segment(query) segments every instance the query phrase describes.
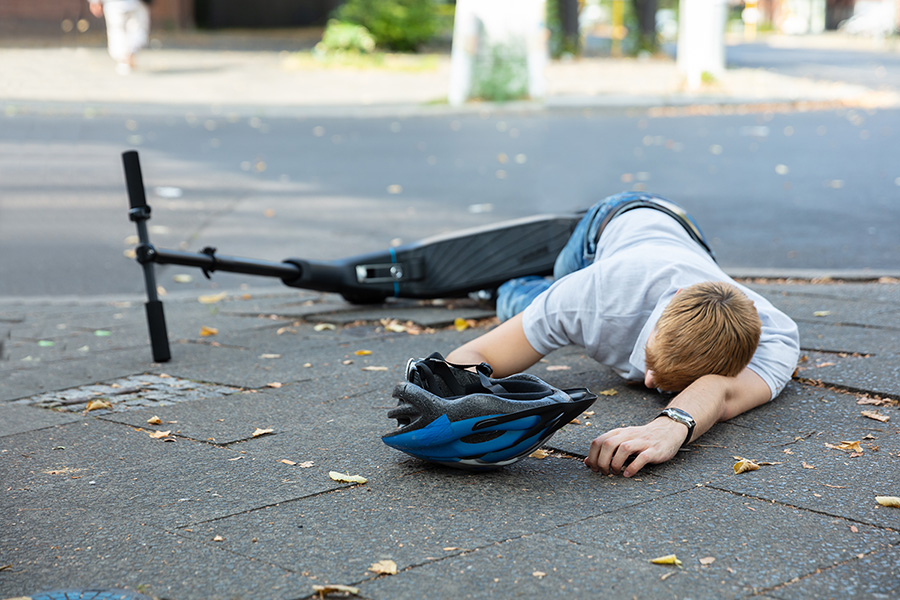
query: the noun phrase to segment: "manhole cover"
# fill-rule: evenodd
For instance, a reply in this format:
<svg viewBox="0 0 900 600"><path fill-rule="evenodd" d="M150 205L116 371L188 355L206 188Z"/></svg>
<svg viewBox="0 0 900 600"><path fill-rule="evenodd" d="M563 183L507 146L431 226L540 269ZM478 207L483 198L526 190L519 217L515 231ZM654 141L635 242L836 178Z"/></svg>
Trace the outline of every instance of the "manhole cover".
<svg viewBox="0 0 900 600"><path fill-rule="evenodd" d="M120 379L108 384L96 384L47 393L16 401L15 403L68 412L84 412L91 401L100 400L108 402L111 407L91 411L97 414L169 405L194 400L220 397L239 392L237 388L182 379L166 375L139 375Z"/></svg>
<svg viewBox="0 0 900 600"><path fill-rule="evenodd" d="M63 590L42 592L14 600L124 600L153 600L149 597L140 593L119 589L73 589L69 590Z"/></svg>

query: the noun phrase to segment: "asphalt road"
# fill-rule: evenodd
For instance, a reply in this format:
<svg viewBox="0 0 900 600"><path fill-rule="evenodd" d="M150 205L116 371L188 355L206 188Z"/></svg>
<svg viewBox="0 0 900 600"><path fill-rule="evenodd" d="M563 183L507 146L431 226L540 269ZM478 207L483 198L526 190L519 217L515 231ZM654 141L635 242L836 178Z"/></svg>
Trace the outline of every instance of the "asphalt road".
<svg viewBox="0 0 900 600"><path fill-rule="evenodd" d="M199 114L134 117L51 114L0 117L0 295L95 295L139 292L143 286L139 268L122 253L133 245L120 154L131 147L139 149L153 213L151 239L160 247L196 250L211 244L225 254L280 260L290 257L335 258L381 249L393 241L412 241L433 234L524 215L577 209L623 189L643 188L684 203L700 222L724 266L781 269L896 270L900 239L896 234L900 216L900 170L896 158L899 111L838 111L698 116L653 116L645 112L587 111L513 115L394 118L256 118ZM205 285L199 272L170 266L162 271L160 284L173 288L172 275L185 272L195 275L195 286ZM216 277L221 284L235 285L255 278Z"/></svg>

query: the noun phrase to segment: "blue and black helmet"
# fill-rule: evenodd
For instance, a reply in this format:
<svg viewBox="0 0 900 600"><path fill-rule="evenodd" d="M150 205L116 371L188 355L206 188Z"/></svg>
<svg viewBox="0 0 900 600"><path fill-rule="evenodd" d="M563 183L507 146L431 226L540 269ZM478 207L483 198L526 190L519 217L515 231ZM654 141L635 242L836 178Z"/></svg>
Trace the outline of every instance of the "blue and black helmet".
<svg viewBox="0 0 900 600"><path fill-rule="evenodd" d="M463 469L486 469L512 464L532 452L562 427L593 404L597 397L585 388L561 390L551 386L534 375L522 373L499 379L491 379L492 368L485 363L478 365L457 365L446 362L440 354L435 353L424 359L411 359L407 366L406 381L394 388L393 397L398 398L398 406L388 412L388 418L397 419L398 429L381 438L387 445L424 460Z"/></svg>

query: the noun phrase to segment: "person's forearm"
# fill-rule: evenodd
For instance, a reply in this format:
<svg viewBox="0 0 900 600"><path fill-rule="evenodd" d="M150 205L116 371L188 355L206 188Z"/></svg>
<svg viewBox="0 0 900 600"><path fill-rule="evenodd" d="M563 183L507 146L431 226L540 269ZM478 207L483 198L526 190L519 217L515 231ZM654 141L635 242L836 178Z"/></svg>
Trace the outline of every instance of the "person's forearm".
<svg viewBox="0 0 900 600"><path fill-rule="evenodd" d="M679 394L670 402L669 406L679 408L689 413L696 423L691 439L697 439L718 422L726 421L755 407L766 403L770 397L770 390L763 380L751 370L746 368L735 377L727 377L716 375L708 375L700 378Z"/></svg>

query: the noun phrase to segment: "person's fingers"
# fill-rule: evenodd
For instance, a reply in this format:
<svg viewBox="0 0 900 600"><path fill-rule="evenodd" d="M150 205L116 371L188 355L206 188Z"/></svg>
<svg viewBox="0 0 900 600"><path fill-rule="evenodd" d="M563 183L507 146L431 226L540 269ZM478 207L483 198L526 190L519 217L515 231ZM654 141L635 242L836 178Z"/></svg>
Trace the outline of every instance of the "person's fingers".
<svg viewBox="0 0 900 600"><path fill-rule="evenodd" d="M627 478L634 477L644 466L650 462L650 455L649 451L644 451L634 456L632 461L626 465L622 475Z"/></svg>

